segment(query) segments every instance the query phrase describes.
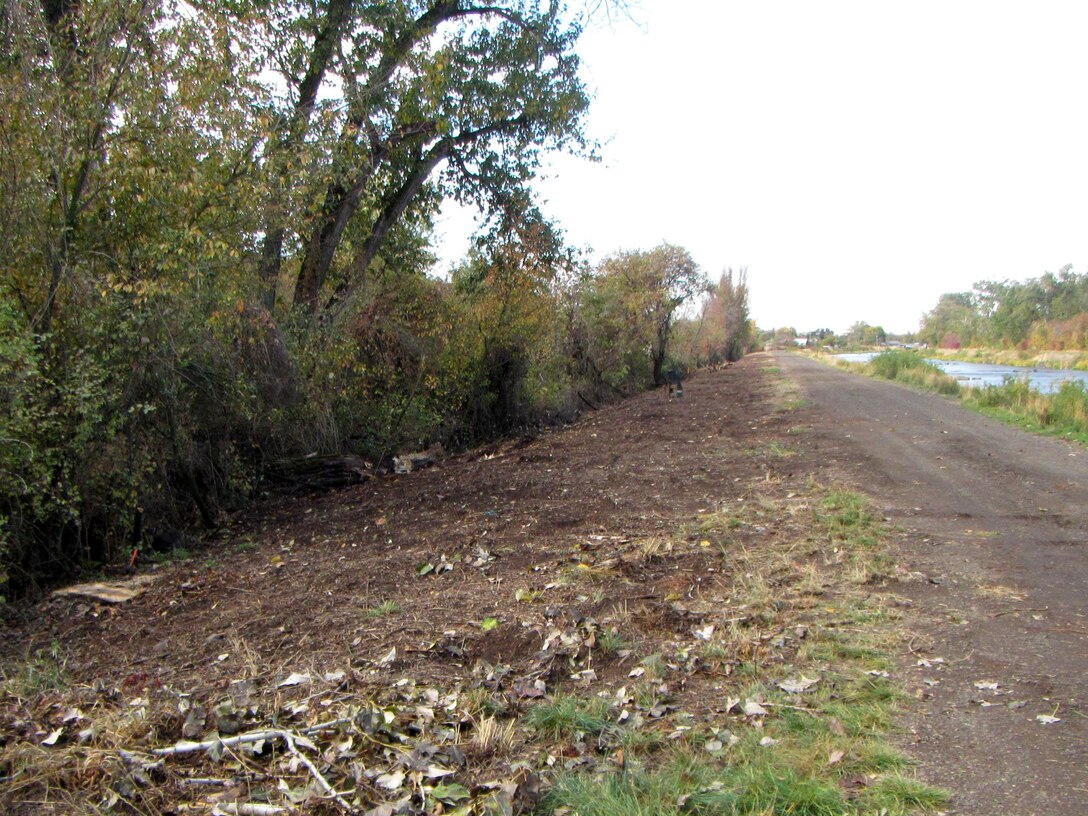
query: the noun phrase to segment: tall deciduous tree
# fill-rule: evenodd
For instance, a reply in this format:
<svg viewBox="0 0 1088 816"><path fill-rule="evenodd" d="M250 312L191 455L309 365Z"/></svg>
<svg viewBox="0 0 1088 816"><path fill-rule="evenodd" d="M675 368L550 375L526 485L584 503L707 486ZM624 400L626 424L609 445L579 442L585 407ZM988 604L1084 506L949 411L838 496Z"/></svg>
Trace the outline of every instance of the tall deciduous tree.
<svg viewBox="0 0 1088 816"><path fill-rule="evenodd" d="M652 250L623 252L609 257L601 264L596 285L624 325L625 343L638 343L649 358L651 382L656 385L664 383L664 368L674 321L679 308L706 289L707 283L704 275L686 249L665 243Z"/></svg>
<svg viewBox="0 0 1088 816"><path fill-rule="evenodd" d="M713 363L737 360L746 353L750 344L752 330L748 308L747 268L742 267L735 278L732 268L723 271L718 283L710 287L699 318L691 327L696 363L708 362Z"/></svg>
<svg viewBox="0 0 1088 816"><path fill-rule="evenodd" d="M315 3L280 2L268 19L263 39L271 44L289 93L276 107L276 130L267 146L267 161L274 178L263 245L262 270L269 287L277 285L289 245L295 247L294 305L312 313L350 297L392 233L412 210L433 211L444 194L499 210L534 174L542 149L584 145L580 121L589 101L578 75L578 59L573 50L581 27L565 19L560 5L533 0L364 2L357 0L326 0ZM310 177L299 178L298 169L306 168Z"/></svg>

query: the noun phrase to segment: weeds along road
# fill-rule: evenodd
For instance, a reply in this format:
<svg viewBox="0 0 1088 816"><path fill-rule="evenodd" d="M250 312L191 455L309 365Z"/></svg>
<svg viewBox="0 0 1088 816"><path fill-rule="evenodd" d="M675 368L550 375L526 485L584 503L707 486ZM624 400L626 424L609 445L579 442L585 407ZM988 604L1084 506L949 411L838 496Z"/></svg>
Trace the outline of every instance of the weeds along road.
<svg viewBox="0 0 1088 816"><path fill-rule="evenodd" d="M844 479L874 497L890 520L904 530L897 557L919 576L899 591L913 601L921 629L904 661L918 676L919 704L915 706L913 751L928 780L956 791L955 813L978 815L1071 816L1088 811L1088 450L1053 439L1034 436L969 411L949 399L841 371L798 355L778 354L775 359L808 402L796 415L806 427L806 455L831 478Z"/></svg>

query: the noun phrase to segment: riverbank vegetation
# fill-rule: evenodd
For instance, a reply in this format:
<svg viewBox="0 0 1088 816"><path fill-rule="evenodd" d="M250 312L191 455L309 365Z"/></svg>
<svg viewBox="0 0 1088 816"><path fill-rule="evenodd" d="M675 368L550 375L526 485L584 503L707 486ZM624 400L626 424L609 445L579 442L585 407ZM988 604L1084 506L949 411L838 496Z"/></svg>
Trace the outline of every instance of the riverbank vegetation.
<svg viewBox="0 0 1088 816"><path fill-rule="evenodd" d="M1034 391L1025 380L1010 379L1001 385L978 388L961 387L957 381L914 351L890 350L877 355L869 363L839 364L861 373L956 397L965 405L988 415L1033 431L1075 439L1088 445L1088 391L1082 383L1068 381L1056 393L1044 394Z"/></svg>
<svg viewBox="0 0 1088 816"><path fill-rule="evenodd" d="M1088 370L1088 351L1067 350L1055 351L1044 351L1024 349L999 349L974 347L957 349L941 348L930 348L925 352L930 357L944 359L986 364L1015 366L1025 368L1046 368L1080 370Z"/></svg>
<svg viewBox="0 0 1088 816"><path fill-rule="evenodd" d="M1042 276L1019 282L1007 281L979 281L970 291L943 294L934 308L924 316L918 337L932 347L953 350L976 347L986 349L1034 353L1071 351L1088 352L1088 275L1075 273L1068 264L1056 273L1046 272ZM1077 357L1073 363L1085 363L1085 357Z"/></svg>

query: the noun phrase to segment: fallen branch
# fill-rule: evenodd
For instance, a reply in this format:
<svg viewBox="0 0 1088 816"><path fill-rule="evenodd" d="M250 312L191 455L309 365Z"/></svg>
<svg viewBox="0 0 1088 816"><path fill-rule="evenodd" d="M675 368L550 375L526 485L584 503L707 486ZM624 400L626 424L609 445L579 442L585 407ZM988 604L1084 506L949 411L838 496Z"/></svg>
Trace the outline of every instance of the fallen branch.
<svg viewBox="0 0 1088 816"><path fill-rule="evenodd" d="M279 806L256 803L219 803L212 810L213 815L223 814L227 816L274 816L290 812L288 808Z"/></svg>
<svg viewBox="0 0 1088 816"><path fill-rule="evenodd" d="M295 744L295 736L289 732L284 731L279 733L284 740L289 751L303 764L310 770L311 774L325 793L330 797L347 813L353 813L354 809L330 784L323 776L311 760L300 751Z"/></svg>
<svg viewBox="0 0 1088 816"><path fill-rule="evenodd" d="M172 746L153 749L152 753L157 756L177 756L209 750L217 746L228 747L271 739L282 739L286 742L288 737L295 738L320 732L335 727L353 722L352 718L342 718L313 726L294 733L278 729L269 729L247 733L225 738L216 738L199 742L181 741ZM132 752L122 751L122 757L133 756Z"/></svg>
<svg viewBox="0 0 1088 816"><path fill-rule="evenodd" d="M291 754L306 767L323 792L347 813L355 813L354 808L325 778L316 766L298 747L298 741L303 739L310 748L317 748L305 737L325 730L354 722L353 718L341 718L312 726L297 732L280 729L265 729L225 738L218 738L197 742L183 741L168 747L152 749L152 755L159 757L152 765L162 761L166 757L185 755L218 748L225 748L266 740L282 740ZM289 812L286 808L270 805L243 803L243 804L218 804L219 812L247 816L262 816ZM145 754L121 749L118 754L128 764L144 767L148 766L150 757ZM218 780L202 780L201 784L217 784Z"/></svg>

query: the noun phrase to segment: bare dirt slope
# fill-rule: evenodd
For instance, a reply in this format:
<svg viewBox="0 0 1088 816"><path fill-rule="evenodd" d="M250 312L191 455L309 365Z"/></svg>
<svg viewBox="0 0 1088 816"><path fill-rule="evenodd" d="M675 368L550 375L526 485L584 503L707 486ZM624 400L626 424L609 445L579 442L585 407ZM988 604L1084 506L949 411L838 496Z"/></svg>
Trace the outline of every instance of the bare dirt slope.
<svg viewBox="0 0 1088 816"><path fill-rule="evenodd" d="M634 542L668 534L731 495L743 495L776 459L764 447L789 421L771 409L776 379L763 371L768 360L755 357L730 369L705 372L687 384L684 399L669 398L663 388L599 410L574 425L536 437L512 440L445 459L435 467L407 475L376 478L349 490L270 501L240 516L192 559L149 571L159 577L147 592L124 606L107 607L65 599L42 603L23 626L0 631L0 651L15 656L57 642L72 655L67 666L76 682L154 680L189 687L213 685L236 675L241 652L252 651L265 663L293 669L306 663L321 667L380 657L396 646L399 666L450 680L450 654L440 646L447 632L464 652L462 663L530 648L495 636L465 635L465 622L518 618L526 608L514 594L541 593L570 564L610 562ZM611 587L599 605L687 592L703 579L701 562L630 574ZM579 605L577 589L552 587L540 598L561 609ZM376 614L384 601L396 601L397 611Z"/></svg>
<svg viewBox="0 0 1088 816"><path fill-rule="evenodd" d="M846 373L795 355L777 355L781 366L801 387L810 404L794 416L811 427L806 450L815 467L852 483L875 498L892 521L908 531L896 556L927 577L901 589L917 603L919 635L905 661L920 672L922 702L914 722L917 743L913 750L930 780L956 791L956 813L975 815L1061 816L1088 813L1088 451L1056 440L1033 436L967 411L949 399ZM1057 717L1059 722L1040 722L1039 717Z"/></svg>

